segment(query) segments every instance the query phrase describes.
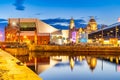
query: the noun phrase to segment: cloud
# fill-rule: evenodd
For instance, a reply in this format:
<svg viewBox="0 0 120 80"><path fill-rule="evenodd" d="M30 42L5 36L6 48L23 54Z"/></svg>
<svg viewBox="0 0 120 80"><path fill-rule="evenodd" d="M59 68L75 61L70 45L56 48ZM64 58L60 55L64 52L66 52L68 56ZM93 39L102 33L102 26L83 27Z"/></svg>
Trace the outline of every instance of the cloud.
<svg viewBox="0 0 120 80"><path fill-rule="evenodd" d="M63 22L66 23L64 22L69 23L70 23L70 19L66 19L58 18L55 18L51 19L46 19L42 20L45 21L47 23L56 23L61 22L59 23ZM87 22L82 19L74 19L74 22L76 23L80 22L78 23L85 23Z"/></svg>
<svg viewBox="0 0 120 80"><path fill-rule="evenodd" d="M55 18L53 19L47 19L41 20L44 22L58 29L69 29L70 19L63 19L59 18ZM74 19L75 24L76 28L83 27L87 26L86 25L86 21L85 21L82 19Z"/></svg>
<svg viewBox="0 0 120 80"><path fill-rule="evenodd" d="M8 20L4 19L0 19L0 24L2 22L6 22Z"/></svg>
<svg viewBox="0 0 120 80"><path fill-rule="evenodd" d="M13 5L17 8L15 9L21 11L25 10L25 6L23 5L25 0L16 0L14 4Z"/></svg>
<svg viewBox="0 0 120 80"><path fill-rule="evenodd" d="M55 23L51 25L58 25L65 26L69 26L69 23L63 22L64 23L57 22L59 23Z"/></svg>

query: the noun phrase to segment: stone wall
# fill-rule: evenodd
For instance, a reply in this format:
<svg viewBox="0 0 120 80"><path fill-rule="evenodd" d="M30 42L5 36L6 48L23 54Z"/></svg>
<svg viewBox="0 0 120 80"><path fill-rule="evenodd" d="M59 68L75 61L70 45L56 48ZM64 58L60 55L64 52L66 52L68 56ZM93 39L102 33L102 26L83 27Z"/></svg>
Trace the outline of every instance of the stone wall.
<svg viewBox="0 0 120 80"><path fill-rule="evenodd" d="M37 46L33 45L35 46L30 46L32 47L28 50L33 51L105 51L110 52L108 51L113 52L120 52L120 47L110 47L100 46L102 47L98 46L93 46L95 47L89 46L65 46L51 45L43 45Z"/></svg>
<svg viewBox="0 0 120 80"><path fill-rule="evenodd" d="M13 55L28 55L29 53L29 49L27 48L5 48L5 52L6 51Z"/></svg>

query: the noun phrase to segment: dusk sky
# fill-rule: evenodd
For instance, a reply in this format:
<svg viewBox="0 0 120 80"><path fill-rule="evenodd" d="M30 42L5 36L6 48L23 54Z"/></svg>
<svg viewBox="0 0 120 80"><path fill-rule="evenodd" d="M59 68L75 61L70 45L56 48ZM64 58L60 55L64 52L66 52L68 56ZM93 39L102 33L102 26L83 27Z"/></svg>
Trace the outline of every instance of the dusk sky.
<svg viewBox="0 0 120 80"><path fill-rule="evenodd" d="M87 21L89 20L89 16L95 16L96 19L98 23L102 24L106 24L109 25L114 23L117 22L118 17L120 17L120 0L0 0L0 21L4 21L4 19L13 18L36 18L41 19L58 18L66 18L68 19L72 17L76 19L85 19L83 20Z"/></svg>

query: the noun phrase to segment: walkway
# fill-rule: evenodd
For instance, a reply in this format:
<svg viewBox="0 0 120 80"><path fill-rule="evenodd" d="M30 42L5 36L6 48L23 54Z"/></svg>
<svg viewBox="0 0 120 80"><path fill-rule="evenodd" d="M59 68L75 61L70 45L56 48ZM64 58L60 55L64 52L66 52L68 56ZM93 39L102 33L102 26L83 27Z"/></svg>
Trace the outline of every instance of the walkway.
<svg viewBox="0 0 120 80"><path fill-rule="evenodd" d="M42 80L42 78L41 78L31 70L20 62L19 60L12 56L8 53L0 49L0 80Z"/></svg>

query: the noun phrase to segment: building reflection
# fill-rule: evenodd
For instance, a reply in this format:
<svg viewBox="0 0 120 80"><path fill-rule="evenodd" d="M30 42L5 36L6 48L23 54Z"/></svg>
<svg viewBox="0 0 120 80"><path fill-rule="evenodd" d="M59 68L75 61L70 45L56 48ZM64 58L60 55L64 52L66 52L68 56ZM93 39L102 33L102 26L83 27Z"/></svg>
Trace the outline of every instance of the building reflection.
<svg viewBox="0 0 120 80"><path fill-rule="evenodd" d="M75 63L74 57L70 57L69 62L69 63L71 70L73 70Z"/></svg>
<svg viewBox="0 0 120 80"><path fill-rule="evenodd" d="M104 70L105 63L103 62L107 62L108 64L108 62L112 64L115 64L115 69L116 71L120 71L120 57L118 56L103 56L105 55L97 57L95 56L87 56L89 55L83 56L84 55L80 56L82 55L78 56L70 56L66 55L68 56L64 55L66 56L57 55L51 56L52 55L47 55L47 53L41 53L46 55L41 55L31 54L24 56L16 56L16 58L17 58L27 66L37 73L38 74L39 74L44 71L51 67L58 67L63 66L61 67L68 66L72 69L70 70L74 70L75 66L78 66L85 65L87 64L82 64L86 61L88 65L90 70L93 72L95 69L97 65L97 59L98 59L102 62L100 63L101 65L101 70ZM60 66L55 66L57 64Z"/></svg>
<svg viewBox="0 0 120 80"><path fill-rule="evenodd" d="M86 60L91 71L93 71L95 68L97 64L97 58L88 56L87 55Z"/></svg>
<svg viewBox="0 0 120 80"><path fill-rule="evenodd" d="M85 58L85 56L80 56L78 57L80 62L82 62Z"/></svg>
<svg viewBox="0 0 120 80"><path fill-rule="evenodd" d="M116 64L119 64L119 59L120 58L116 57Z"/></svg>
<svg viewBox="0 0 120 80"><path fill-rule="evenodd" d="M102 71L104 66L103 62L108 62L115 65L115 69L117 73L117 70L119 73L120 69L120 57L115 55L111 56L103 57L102 60Z"/></svg>
<svg viewBox="0 0 120 80"><path fill-rule="evenodd" d="M72 71L74 67L76 65L81 65L83 60L85 60L85 56L69 56L69 65Z"/></svg>
<svg viewBox="0 0 120 80"><path fill-rule="evenodd" d="M117 65L117 71L120 72L120 65Z"/></svg>

